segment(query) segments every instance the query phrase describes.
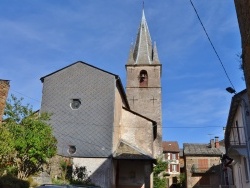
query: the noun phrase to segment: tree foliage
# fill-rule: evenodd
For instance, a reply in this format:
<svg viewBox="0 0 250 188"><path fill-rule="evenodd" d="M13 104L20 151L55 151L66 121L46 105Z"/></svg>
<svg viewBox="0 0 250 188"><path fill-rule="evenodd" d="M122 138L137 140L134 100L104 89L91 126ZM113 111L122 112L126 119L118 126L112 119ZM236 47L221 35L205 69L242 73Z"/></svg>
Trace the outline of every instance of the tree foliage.
<svg viewBox="0 0 250 188"><path fill-rule="evenodd" d="M4 173L5 170L8 170L5 167L7 163L8 165L10 161L10 157L13 156L14 152L15 152L14 145L14 141L13 136L6 127L4 127L1 123L0 126L0 160L0 175Z"/></svg>
<svg viewBox="0 0 250 188"><path fill-rule="evenodd" d="M162 159L158 159L157 162L158 163L154 166L153 173L154 173L153 178L154 186L152 187L157 188L166 188L166 183L167 181L165 177L165 173L167 166L167 162L163 161Z"/></svg>
<svg viewBox="0 0 250 188"><path fill-rule="evenodd" d="M22 98L18 99L12 95L11 99L7 100L6 106L4 114L4 118L3 129L8 130L9 133L5 133L4 141L3 142L7 143L12 139L13 147L13 151L11 156L8 156L8 153L5 153L5 158L10 158L10 163L17 168L18 178L25 179L30 175L35 173L41 170L43 164L47 162L47 159L51 157L56 154L56 140L52 133L52 129L46 122L50 116L46 113L38 114L40 113L34 113L32 109L29 105L22 105Z"/></svg>

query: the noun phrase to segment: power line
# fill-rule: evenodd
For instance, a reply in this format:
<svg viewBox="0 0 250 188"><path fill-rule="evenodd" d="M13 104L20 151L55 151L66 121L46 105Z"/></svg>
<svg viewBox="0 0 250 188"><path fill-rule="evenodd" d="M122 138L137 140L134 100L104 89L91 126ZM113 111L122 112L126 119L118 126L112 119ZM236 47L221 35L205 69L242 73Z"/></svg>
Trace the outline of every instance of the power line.
<svg viewBox="0 0 250 188"><path fill-rule="evenodd" d="M232 87L232 88L236 89L235 88L230 78L229 77L229 76L226 70L220 57L211 40L209 36L203 23L202 22L200 17L192 1L193 0L190 0L190 2L194 10L201 25L211 45L221 65L227 78L229 81Z"/></svg>
<svg viewBox="0 0 250 188"><path fill-rule="evenodd" d="M162 129L169 128L173 129L174 128L184 128L182 129L189 128L220 128L224 126L162 126ZM41 103L41 101L37 99L35 99L15 90L11 89L14 92L18 93L18 94L28 98L37 102ZM135 126L117 125L113 125L113 127L121 127L128 128L126 127L133 128L146 128L143 126ZM110 125L102 124L96 124L92 123L92 124L88 126L99 126L104 128L109 127L110 127ZM59 110L65 114L67 114L72 117L79 117L78 115L72 114L65 110ZM58 110L58 108L56 108L60 106L58 103L59 106L53 106L55 105L49 106L51 105L45 105L46 107L51 109ZM75 123L74 121L66 120L61 121L59 120L61 123L70 124ZM84 120L81 116L80 121L81 119L83 123L84 121Z"/></svg>

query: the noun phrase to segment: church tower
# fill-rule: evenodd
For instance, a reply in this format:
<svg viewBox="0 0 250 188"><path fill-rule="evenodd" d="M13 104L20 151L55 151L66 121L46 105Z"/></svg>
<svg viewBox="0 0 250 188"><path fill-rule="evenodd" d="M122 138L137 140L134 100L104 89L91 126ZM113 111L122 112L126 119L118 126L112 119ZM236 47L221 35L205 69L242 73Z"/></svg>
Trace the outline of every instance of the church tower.
<svg viewBox="0 0 250 188"><path fill-rule="evenodd" d="M149 31L144 12L143 9L141 22L139 26L138 32L135 44L131 46L129 57L126 67L127 80L126 87L126 92L130 107L134 111L157 122L157 134L156 138L154 142L154 156L156 157L162 154L162 112L161 105L162 101L161 96L161 64L159 60L157 51L156 44L153 45L151 39Z"/></svg>

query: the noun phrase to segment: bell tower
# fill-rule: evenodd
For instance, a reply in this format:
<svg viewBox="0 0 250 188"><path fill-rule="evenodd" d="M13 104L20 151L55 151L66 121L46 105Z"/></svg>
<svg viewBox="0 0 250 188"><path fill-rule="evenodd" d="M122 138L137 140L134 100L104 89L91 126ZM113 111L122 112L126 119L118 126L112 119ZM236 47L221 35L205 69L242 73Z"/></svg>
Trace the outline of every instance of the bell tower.
<svg viewBox="0 0 250 188"><path fill-rule="evenodd" d="M157 136L154 142L154 156L156 157L162 154L162 112L161 105L162 101L161 96L161 64L159 60L157 51L156 44L153 45L151 39L149 31L144 12L144 9L142 12L142 18L139 27L135 44L131 46L129 57L126 67L127 80L126 85L126 92L130 107L134 111L157 122Z"/></svg>

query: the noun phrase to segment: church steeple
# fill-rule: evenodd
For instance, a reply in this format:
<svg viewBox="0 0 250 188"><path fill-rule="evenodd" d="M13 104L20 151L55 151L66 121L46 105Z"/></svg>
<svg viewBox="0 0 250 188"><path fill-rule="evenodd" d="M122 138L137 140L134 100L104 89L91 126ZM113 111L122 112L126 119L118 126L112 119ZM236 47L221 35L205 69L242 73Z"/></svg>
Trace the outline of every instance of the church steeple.
<svg viewBox="0 0 250 188"><path fill-rule="evenodd" d="M157 51L156 44L153 45L151 39L145 15L143 9L142 14L142 18L139 27L135 44L131 47L129 55L129 59L126 65L127 80L126 85L126 92L130 108L132 110L136 112L157 122L157 135L154 141L154 156L160 156L162 153L162 114L161 107L162 103L161 92L161 64L159 60Z"/></svg>
<svg viewBox="0 0 250 188"><path fill-rule="evenodd" d="M159 64L158 53L157 55L156 45L153 47L150 34L147 23L144 11L144 8L142 12L142 18L139 27L137 35L136 42L131 48L131 49L128 62L127 64Z"/></svg>

